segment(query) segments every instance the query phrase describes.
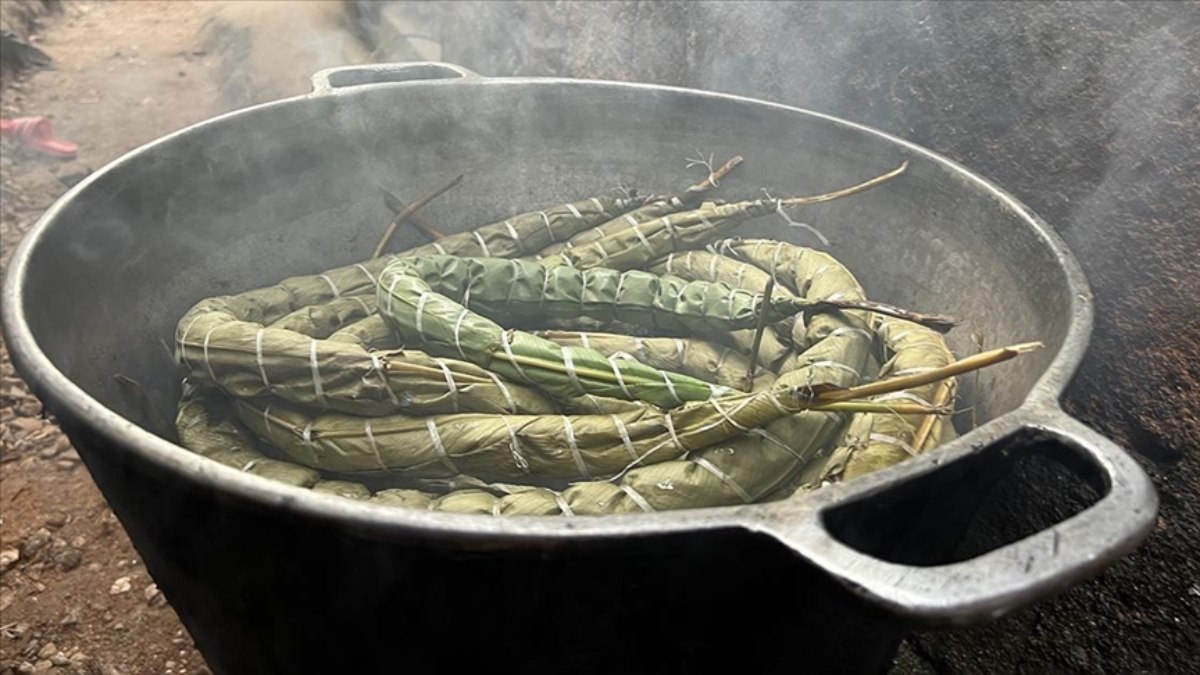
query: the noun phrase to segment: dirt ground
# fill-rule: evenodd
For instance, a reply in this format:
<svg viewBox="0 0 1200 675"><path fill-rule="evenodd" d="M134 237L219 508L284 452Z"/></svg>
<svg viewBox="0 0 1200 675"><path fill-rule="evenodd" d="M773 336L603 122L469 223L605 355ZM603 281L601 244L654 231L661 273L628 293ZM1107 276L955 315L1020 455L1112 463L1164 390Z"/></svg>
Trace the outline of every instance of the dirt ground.
<svg viewBox="0 0 1200 675"><path fill-rule="evenodd" d="M0 549L0 673L55 671L109 675L196 674L209 672L186 632L142 567L134 549L67 440L52 421L40 418L41 407L14 372L6 349L0 344ZM156 137L234 107L220 95L212 74L222 63L198 47L197 36L215 8L165 0L161 2L85 2L65 4L63 14L46 17L35 44L54 57L56 69L18 75L4 80L0 110L5 118L39 114L53 119L55 134L79 144L79 159L67 162L44 158L7 145L0 160L3 177L2 245L4 262L43 211L85 173Z"/></svg>
<svg viewBox="0 0 1200 675"><path fill-rule="evenodd" d="M57 134L80 145L79 159L66 162L43 158L7 145L0 156L0 266L46 208L83 175L133 148L173 130L251 102L305 91L307 74L328 63L363 61L370 57L350 42L296 43L287 54L261 52L238 30L221 28L242 21L283 21L280 14L247 6L167 0L109 1L66 2L61 14L45 17L35 43L54 57L56 68L6 77L0 87L0 116L50 116ZM53 671L104 675L197 674L209 672L186 632L147 575L129 541L67 441L17 377L0 340L0 674ZM1139 327L1099 321L1093 351L1120 342L1146 358L1122 360L1110 374L1084 375L1072 390L1071 410L1140 453L1164 500L1159 528L1143 548L1093 582L992 625L958 633L930 633L911 640L898 669L916 672L1122 672L1121 663L1140 672L1171 672L1185 653L1195 654L1200 613L1200 578L1196 577L1197 504L1187 496L1200 493L1194 455L1196 422L1180 423L1187 410L1126 423L1132 413L1105 393L1146 373L1128 372L1135 362L1164 384L1163 399L1195 400L1197 374L1186 342L1130 342ZM1102 269L1088 269L1098 293L1098 314L1139 317L1136 307L1162 306L1161 322L1179 314L1170 291L1146 282L1117 288ZM1185 241L1187 200L1181 195L1169 219L1141 219L1138 205L1113 207L1139 242ZM990 149L973 136L928 141L919 127L909 135L977 167L987 167ZM1181 286L1194 262L1195 248L1154 262L1171 267L1153 277ZM1084 261L1117 259L1076 233L1070 244ZM286 17L293 32L333 19L322 9ZM988 173L1023 195L1020 173L1001 163ZM1053 216L1060 195L1031 203L1040 214ZM1177 328L1176 335L1196 335L1196 317ZM257 67L241 69L224 55L234 52ZM1055 167L1054 162L1034 155L1022 162ZM1136 256L1127 256L1138 270L1152 266ZM858 118L877 125L867 108Z"/></svg>

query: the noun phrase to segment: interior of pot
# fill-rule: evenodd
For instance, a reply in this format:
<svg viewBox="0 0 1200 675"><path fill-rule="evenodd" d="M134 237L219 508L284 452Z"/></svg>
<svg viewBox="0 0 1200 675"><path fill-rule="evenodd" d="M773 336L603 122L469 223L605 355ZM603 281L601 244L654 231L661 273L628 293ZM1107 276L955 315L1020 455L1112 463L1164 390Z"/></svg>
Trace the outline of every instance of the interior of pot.
<svg viewBox="0 0 1200 675"><path fill-rule="evenodd" d="M950 313L962 319L948 340L959 356L977 351L973 333L989 347L1041 339L1047 350L963 379L963 390L980 424L1018 406L1062 345L1071 318L1068 282L1048 243L1007 203L945 165L884 138L819 116L738 99L645 87L562 81L459 81L367 86L264 106L192 128L133 154L99 174L58 213L32 252L24 299L27 319L43 351L71 380L112 410L167 437L179 388L170 346L175 323L190 306L206 296L236 292L363 260L392 216L381 199L380 186L410 202L461 173L464 183L423 210L426 219L453 233L515 214L628 186L655 193L675 192L704 174L685 169L685 157L712 153L718 162L739 153L747 159L715 193L723 198L814 194L861 181L910 159L909 172L890 184L848 199L796 210L792 216L819 229L833 241L829 251L857 275L871 297L920 310ZM772 216L744 225L731 236L779 238L814 245L811 235ZM142 384L155 413L118 381L117 374ZM400 228L396 249L424 242L412 228Z"/></svg>

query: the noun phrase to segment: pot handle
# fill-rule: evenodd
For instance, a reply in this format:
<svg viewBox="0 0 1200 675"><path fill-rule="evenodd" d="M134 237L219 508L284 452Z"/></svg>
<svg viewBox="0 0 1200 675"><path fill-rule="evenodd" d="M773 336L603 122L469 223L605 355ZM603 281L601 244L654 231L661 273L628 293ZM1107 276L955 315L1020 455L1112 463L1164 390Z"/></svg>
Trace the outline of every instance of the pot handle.
<svg viewBox="0 0 1200 675"><path fill-rule="evenodd" d="M408 82L426 80L477 80L482 78L472 71L454 64L439 62L406 62L400 63L367 64L336 67L318 71L311 78L314 95L328 94L338 89L365 85Z"/></svg>
<svg viewBox="0 0 1200 675"><path fill-rule="evenodd" d="M908 473L902 481L877 474L840 484L852 494L831 495L822 506L805 508L805 513L787 512L790 500L777 503L779 509L768 513L757 525L824 569L863 598L909 620L936 625L969 624L996 617L1061 590L1096 573L1136 547L1155 525L1158 499L1152 484L1140 466L1120 447L1051 404L1043 411L1016 414L986 441L949 453L935 451L909 462L923 462L922 468ZM1099 479L1102 496L1096 503L1069 518L1025 538L964 561L932 566L921 566L884 561L850 547L829 531L828 513L856 499L880 497L912 479L945 470L964 460L982 459L990 452L1016 451L1044 440L1057 441Z"/></svg>

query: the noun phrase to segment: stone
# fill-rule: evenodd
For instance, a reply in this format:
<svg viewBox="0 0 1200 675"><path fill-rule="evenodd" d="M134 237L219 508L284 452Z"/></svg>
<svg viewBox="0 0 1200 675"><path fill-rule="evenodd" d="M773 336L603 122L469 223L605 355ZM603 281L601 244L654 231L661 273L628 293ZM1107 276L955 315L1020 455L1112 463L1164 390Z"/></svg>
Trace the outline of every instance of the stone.
<svg viewBox="0 0 1200 675"><path fill-rule="evenodd" d="M121 577L115 580L110 588L109 593L111 595L117 595L126 593L131 590L132 586L130 577Z"/></svg>
<svg viewBox="0 0 1200 675"><path fill-rule="evenodd" d="M40 430L42 427L42 421L34 417L17 417L9 422L10 427L22 435L28 435Z"/></svg>
<svg viewBox="0 0 1200 675"><path fill-rule="evenodd" d="M19 549L11 548L0 551L0 575L4 574L20 560L20 554Z"/></svg>
<svg viewBox="0 0 1200 675"><path fill-rule="evenodd" d="M64 541L64 546L54 548L51 553L51 557L62 571L70 571L79 567L82 562L83 554L79 549L65 544Z"/></svg>
<svg viewBox="0 0 1200 675"><path fill-rule="evenodd" d="M52 541L52 534L47 528L41 528L26 538L23 548L23 553L26 558L32 559Z"/></svg>
<svg viewBox="0 0 1200 675"><path fill-rule="evenodd" d="M151 583L144 588L143 592L143 596L148 606L155 607L166 605L166 600L162 593L155 583Z"/></svg>
<svg viewBox="0 0 1200 675"><path fill-rule="evenodd" d="M67 627L77 625L80 619L79 613L80 611L77 606L72 605L72 606L68 608L62 619L60 620L59 625Z"/></svg>

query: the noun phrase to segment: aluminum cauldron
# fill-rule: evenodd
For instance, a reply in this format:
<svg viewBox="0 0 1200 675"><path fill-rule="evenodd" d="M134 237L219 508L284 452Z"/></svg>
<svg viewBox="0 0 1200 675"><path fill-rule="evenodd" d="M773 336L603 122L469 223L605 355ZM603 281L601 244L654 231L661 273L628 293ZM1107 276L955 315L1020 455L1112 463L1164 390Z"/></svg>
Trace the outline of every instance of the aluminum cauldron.
<svg viewBox="0 0 1200 675"><path fill-rule="evenodd" d="M744 98L660 86L560 79L484 78L446 63L344 67L316 74L313 93L220 116L145 145L91 175L50 208L13 257L3 290L3 326L16 366L69 435L157 581L217 673L372 673L424 668L559 668L564 672L791 671L877 671L886 667L903 632L918 624L963 624L998 616L1092 575L1134 547L1154 523L1157 499L1144 473L1123 450L1062 412L1057 401L1083 354L1091 328L1091 297L1079 266L1052 230L1011 196L959 165L898 138L831 116ZM362 260L389 219L379 186L414 198L462 172L468 180L423 214L453 231L627 184L661 192L689 181L681 159L695 149L748 160L727 182L730 193L810 194L850 184L909 160L908 173L883 187L797 214L833 239L832 251L878 300L960 316L965 324L950 335L956 353L972 353L971 332L986 335L990 345L1042 340L1048 348L962 382L979 424L948 445L888 470L775 503L600 518L495 518L387 508L295 489L216 464L175 446L169 426L180 385L168 345L177 319L196 301ZM1017 458L1047 448L1096 486L1097 502L1041 531L965 561L952 556L984 494ZM766 217L733 234L806 241L804 231ZM113 378L119 374L143 384L149 405Z"/></svg>

